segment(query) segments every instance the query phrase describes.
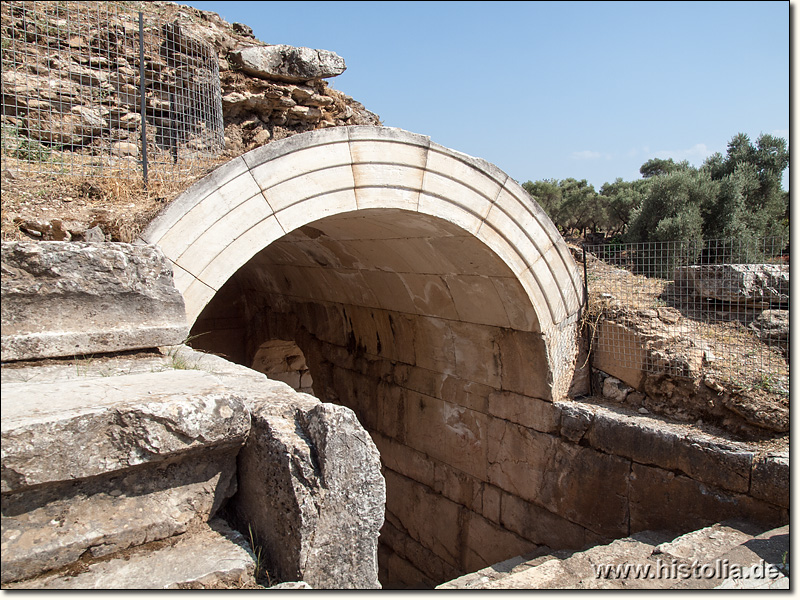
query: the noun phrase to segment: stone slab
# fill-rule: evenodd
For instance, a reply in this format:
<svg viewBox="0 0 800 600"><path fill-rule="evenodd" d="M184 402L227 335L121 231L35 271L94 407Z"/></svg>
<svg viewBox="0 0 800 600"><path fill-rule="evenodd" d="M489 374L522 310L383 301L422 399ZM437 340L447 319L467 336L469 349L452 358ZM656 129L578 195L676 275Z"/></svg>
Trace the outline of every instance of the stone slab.
<svg viewBox="0 0 800 600"><path fill-rule="evenodd" d="M63 574L46 576L9 585L7 589L85 589L222 589L255 587L254 571L255 561L248 544L240 533L232 529L222 520L216 519L194 531L178 536L173 542L154 549L146 547L130 551L123 556L114 556L106 560L87 565L83 571L73 575Z"/></svg>
<svg viewBox="0 0 800 600"><path fill-rule="evenodd" d="M2 271L0 293L2 297L0 350L4 361L83 355L155 347L180 343L189 334L183 298L174 285L171 264L155 246L99 242L3 242L1 251Z"/></svg>
<svg viewBox="0 0 800 600"><path fill-rule="evenodd" d="M98 558L136 546L182 533L194 525L207 521L236 490L236 454L229 450L203 453L188 460L164 461L147 467L128 470L110 478L99 477L56 485L40 486L18 493L3 494L2 543L2 583L30 578L51 570L68 566L87 556Z"/></svg>
<svg viewBox="0 0 800 600"><path fill-rule="evenodd" d="M194 370L172 370L159 373L147 373L107 377L90 377L68 381L33 383L2 383L2 493L18 491L32 486L97 476L220 445L241 447L249 429L249 416L241 396L231 392L210 374Z"/></svg>

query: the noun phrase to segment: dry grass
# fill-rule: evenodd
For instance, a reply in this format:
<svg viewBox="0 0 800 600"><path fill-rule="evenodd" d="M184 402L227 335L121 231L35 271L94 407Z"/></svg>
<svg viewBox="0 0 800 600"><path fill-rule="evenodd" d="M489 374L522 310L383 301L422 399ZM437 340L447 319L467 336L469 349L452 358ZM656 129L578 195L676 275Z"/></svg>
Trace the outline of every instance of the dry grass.
<svg viewBox="0 0 800 600"><path fill-rule="evenodd" d="M2 162L2 240L47 239L47 235L36 236L35 231L40 225L60 222L56 230L81 230L99 225L109 240L130 243L167 204L223 161L215 161L192 174L175 175L156 172L150 174L147 187L140 176L129 169L108 167L98 175L62 173L52 174L37 172L35 164L4 156ZM58 234L49 239L59 239Z"/></svg>
<svg viewBox="0 0 800 600"><path fill-rule="evenodd" d="M675 321L660 328L659 334L664 336L667 352L671 344L677 353L691 347L702 349L710 360L704 360L701 375L705 380L713 380L733 391L761 390L788 398L789 384L789 364L779 347L762 342L748 326L761 311L756 309L740 310L702 301L688 292L677 288L672 281L638 275L606 263L591 256L587 256L588 308L584 316L584 325L595 329L599 321L606 318L629 320L646 311L657 311L658 316L664 315Z"/></svg>

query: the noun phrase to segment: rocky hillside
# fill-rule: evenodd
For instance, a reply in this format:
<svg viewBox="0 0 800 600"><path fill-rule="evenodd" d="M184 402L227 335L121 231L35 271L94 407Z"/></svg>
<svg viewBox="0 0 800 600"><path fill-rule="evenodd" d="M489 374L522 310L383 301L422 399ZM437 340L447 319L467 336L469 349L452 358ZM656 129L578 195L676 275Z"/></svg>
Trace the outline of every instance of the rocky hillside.
<svg viewBox="0 0 800 600"><path fill-rule="evenodd" d="M138 181L65 175L55 176L33 174L8 150L7 133L20 131L37 102L30 100L32 85L41 91L40 105L48 108L49 132L30 139L31 147L49 152L49 143L76 153L92 151L81 139L97 140L109 125L123 131L130 120L132 131L138 118L133 88L136 56L124 56L117 69L129 69L131 80L122 85L103 84L103 69L107 70L94 39L66 38L69 52L57 57L46 45L36 48L37 37L65 26L57 17L33 17L18 2L4 2L2 8L3 39L26 40L26 64L10 63L5 55L2 74L3 92L2 239L130 241L161 208L194 181L207 173L209 168L177 181L151 181L148 190ZM141 3L149 18L156 16L181 40L196 40L212 46L218 56L224 128L224 150L210 168L268 142L309 130L346 125L380 124L379 118L354 99L330 87L327 80L345 71L345 60L330 51L268 44L255 38L249 25L227 22L217 14L167 2ZM115 153L138 155L133 131L116 143ZM76 84L96 80L103 97L97 100L84 98ZM108 32L118 31L129 23L109 23Z"/></svg>

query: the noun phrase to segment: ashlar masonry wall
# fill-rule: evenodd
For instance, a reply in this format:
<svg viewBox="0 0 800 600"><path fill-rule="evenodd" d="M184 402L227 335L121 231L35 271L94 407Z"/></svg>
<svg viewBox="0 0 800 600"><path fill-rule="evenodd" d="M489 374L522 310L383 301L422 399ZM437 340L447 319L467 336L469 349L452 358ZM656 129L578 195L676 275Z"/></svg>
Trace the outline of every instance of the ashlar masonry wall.
<svg viewBox="0 0 800 600"><path fill-rule="evenodd" d="M306 357L317 397L352 408L379 448L387 490L386 516L379 547L381 582L386 587L431 586L504 559L541 548L574 549L647 529L686 531L730 517L746 517L769 526L788 521L788 462L781 457L761 457L747 447L712 438L686 437L686 432L652 418L626 415L592 405L553 398L536 321L503 265L486 247L433 219L382 211L325 219L289 235L263 250L227 283L194 325L193 333L210 332L196 340L210 340L250 364L266 340L294 340ZM358 269L347 267L357 259Z"/></svg>

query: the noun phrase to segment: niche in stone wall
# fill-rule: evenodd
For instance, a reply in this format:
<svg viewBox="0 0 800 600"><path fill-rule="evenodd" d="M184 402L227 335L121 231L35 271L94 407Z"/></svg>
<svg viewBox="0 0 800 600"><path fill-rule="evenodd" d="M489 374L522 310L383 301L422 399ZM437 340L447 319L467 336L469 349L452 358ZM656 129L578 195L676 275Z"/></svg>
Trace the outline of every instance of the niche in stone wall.
<svg viewBox="0 0 800 600"><path fill-rule="evenodd" d="M314 395L312 378L309 371L304 354L295 342L286 340L269 340L260 345L254 357L251 368L264 374L271 379L285 382L297 391Z"/></svg>

